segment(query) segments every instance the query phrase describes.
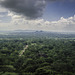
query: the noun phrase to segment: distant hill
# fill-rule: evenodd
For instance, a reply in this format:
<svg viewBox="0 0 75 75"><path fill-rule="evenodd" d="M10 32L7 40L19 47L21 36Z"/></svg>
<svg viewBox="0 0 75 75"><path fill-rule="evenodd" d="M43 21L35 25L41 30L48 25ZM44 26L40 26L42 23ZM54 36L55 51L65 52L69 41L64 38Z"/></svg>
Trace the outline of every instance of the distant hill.
<svg viewBox="0 0 75 75"><path fill-rule="evenodd" d="M32 37L37 38L75 38L75 32L51 32L39 30L40 31L36 30L18 30L14 31L0 31L0 37L11 37L24 38L34 38Z"/></svg>

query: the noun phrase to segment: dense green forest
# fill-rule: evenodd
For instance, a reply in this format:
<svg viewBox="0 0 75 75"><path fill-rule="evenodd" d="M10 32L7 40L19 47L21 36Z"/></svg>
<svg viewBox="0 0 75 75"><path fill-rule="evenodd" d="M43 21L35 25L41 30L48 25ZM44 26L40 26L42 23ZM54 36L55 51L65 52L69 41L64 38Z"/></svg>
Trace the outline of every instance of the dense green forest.
<svg viewBox="0 0 75 75"><path fill-rule="evenodd" d="M51 39L41 38L21 39L13 39L9 38L7 39L0 39L0 75L75 75L75 39L63 39L57 38ZM26 48L24 47L29 46Z"/></svg>

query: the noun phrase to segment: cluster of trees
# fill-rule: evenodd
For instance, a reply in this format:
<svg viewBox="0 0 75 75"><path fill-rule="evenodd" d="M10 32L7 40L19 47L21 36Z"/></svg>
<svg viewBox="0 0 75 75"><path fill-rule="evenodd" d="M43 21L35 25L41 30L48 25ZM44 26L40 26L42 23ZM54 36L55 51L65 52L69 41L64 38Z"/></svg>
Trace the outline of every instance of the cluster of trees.
<svg viewBox="0 0 75 75"><path fill-rule="evenodd" d="M0 40L0 75L75 75L75 40L73 39L39 39L25 40L21 39L23 40ZM28 45L28 47L25 51L22 56L19 56L20 53L23 49L25 45Z"/></svg>

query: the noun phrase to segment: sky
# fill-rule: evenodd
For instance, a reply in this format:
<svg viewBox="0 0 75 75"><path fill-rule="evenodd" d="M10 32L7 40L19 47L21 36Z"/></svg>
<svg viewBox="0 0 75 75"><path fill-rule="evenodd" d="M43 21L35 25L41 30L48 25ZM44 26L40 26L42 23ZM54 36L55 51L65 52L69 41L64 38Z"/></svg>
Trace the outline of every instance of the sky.
<svg viewBox="0 0 75 75"><path fill-rule="evenodd" d="M0 31L4 31L17 30L41 30L46 31L67 32L75 32L75 0L0 0Z"/></svg>

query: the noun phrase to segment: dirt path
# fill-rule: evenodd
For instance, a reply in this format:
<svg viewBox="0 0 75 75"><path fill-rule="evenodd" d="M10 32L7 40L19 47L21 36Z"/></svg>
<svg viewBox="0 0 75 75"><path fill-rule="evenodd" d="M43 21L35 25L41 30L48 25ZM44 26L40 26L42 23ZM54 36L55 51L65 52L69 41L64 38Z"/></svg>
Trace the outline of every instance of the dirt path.
<svg viewBox="0 0 75 75"><path fill-rule="evenodd" d="M19 55L20 56L22 56L25 51L28 47L28 45L27 45L23 48L25 49L21 51Z"/></svg>

